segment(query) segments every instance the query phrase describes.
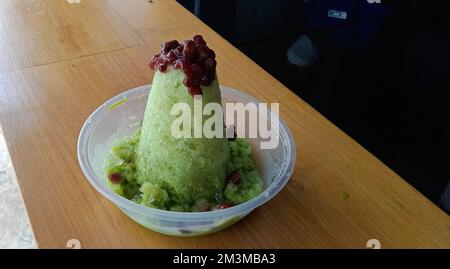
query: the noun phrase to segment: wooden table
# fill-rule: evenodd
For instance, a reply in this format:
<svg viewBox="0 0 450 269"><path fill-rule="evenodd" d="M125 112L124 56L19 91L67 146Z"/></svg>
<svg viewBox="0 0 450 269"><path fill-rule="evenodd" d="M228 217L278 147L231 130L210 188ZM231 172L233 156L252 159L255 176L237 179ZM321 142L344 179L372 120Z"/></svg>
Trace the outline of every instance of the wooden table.
<svg viewBox="0 0 450 269"><path fill-rule="evenodd" d="M387 167L229 43L175 2L168 0L83 0L78 4L63 0L32 1L2 0L0 4L0 119L36 238L41 248L63 248L69 239L78 238L84 248L289 248L365 248L368 240L374 238L380 240L382 248L410 248L427 247L450 248L450 217L423 196ZM147 67L148 60L156 52L163 41L174 39L187 39L197 33L202 34L218 55L218 74L222 84L245 91L266 102L279 102L281 114L293 132L297 145L298 159L293 176L284 190L274 199L231 228L217 234L196 238L181 238L159 235L136 224L94 190L85 179L78 165L76 147L78 134L84 121L92 111L106 100L126 90L151 82L153 74Z"/></svg>

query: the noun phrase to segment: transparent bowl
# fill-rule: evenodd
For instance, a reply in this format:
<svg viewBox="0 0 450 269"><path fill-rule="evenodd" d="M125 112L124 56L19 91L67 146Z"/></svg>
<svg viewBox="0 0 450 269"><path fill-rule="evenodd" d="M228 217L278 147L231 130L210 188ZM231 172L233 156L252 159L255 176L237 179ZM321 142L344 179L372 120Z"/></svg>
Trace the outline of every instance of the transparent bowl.
<svg viewBox="0 0 450 269"><path fill-rule="evenodd" d="M279 146L274 149L260 149L259 144L263 139L246 139L253 145L253 156L264 181L265 192L247 202L230 208L215 211L203 212L173 212L156 209L137 204L118 195L109 188L103 166L105 158L115 140L121 137L132 135L140 127L143 117L149 91L152 85L146 85L125 92L111 99L97 109L86 121L80 132L78 143L78 158L82 171L92 186L101 194L112 202L134 221L149 229L164 234L178 236L196 236L216 232L226 228L237 222L254 210L274 197L287 183L293 171L296 158L295 144L290 131L283 121L266 109L267 121L271 116L273 121L279 121ZM254 98L241 92L225 87L221 87L223 103L260 103Z"/></svg>

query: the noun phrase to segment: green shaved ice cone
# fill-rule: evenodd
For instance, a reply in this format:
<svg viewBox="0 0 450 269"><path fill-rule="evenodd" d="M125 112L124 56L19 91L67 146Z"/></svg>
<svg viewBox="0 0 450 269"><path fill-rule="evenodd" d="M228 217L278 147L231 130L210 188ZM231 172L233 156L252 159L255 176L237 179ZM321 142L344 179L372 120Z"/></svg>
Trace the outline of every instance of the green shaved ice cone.
<svg viewBox="0 0 450 269"><path fill-rule="evenodd" d="M167 72L163 73L156 71L152 88L149 95L141 132L140 142L137 148L137 157L136 162L138 183L143 184L147 182L157 186L170 197L164 205L158 204L154 206L164 209L180 208L176 211L189 210L200 200L213 201L216 195L222 193L227 175L228 164L230 160L230 151L229 144L226 138L176 138L172 135L171 127L175 119L179 118L179 115L171 115L171 109L178 103L187 103L194 113L194 100L183 83L185 76L183 71L171 68ZM203 106L211 102L221 104L221 97L218 83L216 79L209 87L202 86L203 94L202 102ZM152 196L148 197L146 204L152 203ZM149 189L156 193L155 187ZM204 117L203 122L211 116ZM195 124L192 120L192 129ZM155 202L158 200L155 194Z"/></svg>

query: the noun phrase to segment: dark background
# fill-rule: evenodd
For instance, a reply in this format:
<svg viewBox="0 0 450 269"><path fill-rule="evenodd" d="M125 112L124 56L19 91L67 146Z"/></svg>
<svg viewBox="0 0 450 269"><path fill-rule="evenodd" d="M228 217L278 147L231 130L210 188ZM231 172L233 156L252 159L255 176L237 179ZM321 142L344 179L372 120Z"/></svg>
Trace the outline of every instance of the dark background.
<svg viewBox="0 0 450 269"><path fill-rule="evenodd" d="M365 0L179 0L183 5L334 123L370 151L432 201L448 211L448 206L442 197L450 177L450 1L393 1L381 0L382 4L372 3ZM304 66L293 65L288 60L287 51L300 36L307 36L314 46L316 60ZM346 15L345 19L333 17L330 10Z"/></svg>

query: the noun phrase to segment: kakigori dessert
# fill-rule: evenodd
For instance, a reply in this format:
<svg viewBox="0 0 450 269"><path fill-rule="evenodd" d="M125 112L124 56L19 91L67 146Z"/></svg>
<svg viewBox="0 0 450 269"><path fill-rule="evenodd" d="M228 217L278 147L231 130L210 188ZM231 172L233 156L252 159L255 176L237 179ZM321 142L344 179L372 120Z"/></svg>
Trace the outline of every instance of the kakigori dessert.
<svg viewBox="0 0 450 269"><path fill-rule="evenodd" d="M187 104L193 112L195 96L201 96L203 107L211 102L221 105L221 95L216 70L216 53L208 47L202 36L197 35L181 43L174 40L163 44L160 52L153 57L149 65L155 72L141 128L131 137L124 137L115 142L105 162L105 171L110 188L118 194L139 204L157 209L182 212L201 212L229 208L253 199L263 191L263 182L252 158L252 149L250 144L243 139L238 138L174 137L171 131L172 123L179 117L170 113L174 105L181 103ZM205 121L206 116L202 116Z"/></svg>

